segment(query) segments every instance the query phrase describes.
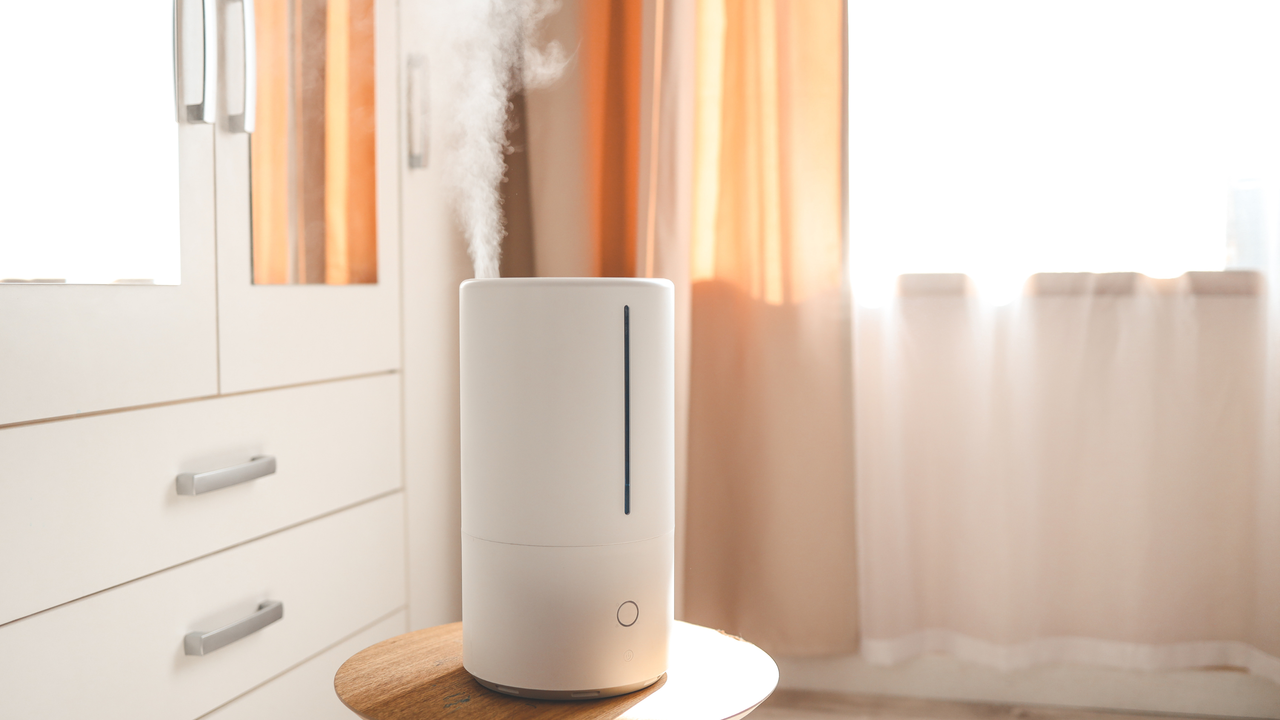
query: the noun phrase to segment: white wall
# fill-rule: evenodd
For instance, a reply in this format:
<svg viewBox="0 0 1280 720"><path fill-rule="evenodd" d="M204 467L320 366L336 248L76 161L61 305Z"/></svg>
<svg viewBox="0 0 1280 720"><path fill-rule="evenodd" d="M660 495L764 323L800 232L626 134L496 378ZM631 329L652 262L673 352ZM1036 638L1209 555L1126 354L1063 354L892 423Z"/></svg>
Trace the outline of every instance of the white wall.
<svg viewBox="0 0 1280 720"><path fill-rule="evenodd" d="M406 511L408 532L409 625L411 630L460 620L460 493L458 391L458 285L472 274L465 246L448 202L440 160L444 140L439 119L448 107L441 60L434 53L439 46L430 0L401 0L401 56L416 52L427 55L430 77L431 141L427 168L404 171L402 183L403 353Z"/></svg>

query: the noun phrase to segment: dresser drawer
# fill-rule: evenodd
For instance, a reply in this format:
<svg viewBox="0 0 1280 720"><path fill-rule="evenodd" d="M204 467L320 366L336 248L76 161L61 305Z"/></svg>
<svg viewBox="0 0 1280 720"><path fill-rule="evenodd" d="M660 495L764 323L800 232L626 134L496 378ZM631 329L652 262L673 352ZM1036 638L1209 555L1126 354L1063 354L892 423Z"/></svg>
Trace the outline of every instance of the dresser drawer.
<svg viewBox="0 0 1280 720"><path fill-rule="evenodd" d="M408 632L406 611L400 611L332 647L296 668L222 707L201 720L279 720L285 718L304 718L308 720L354 720L355 716L337 697L334 687L334 680L339 667L349 658L364 649L384 640Z"/></svg>
<svg viewBox="0 0 1280 720"><path fill-rule="evenodd" d="M405 605L403 495L396 493L1 627L0 632L0 707L5 717L112 718L119 717L182 720L205 714ZM283 602L284 618L202 657L184 654L184 636L191 632L214 630L253 613L264 599Z"/></svg>
<svg viewBox="0 0 1280 720"><path fill-rule="evenodd" d="M356 503L401 486L399 375L387 374L0 430L0 623L7 622ZM276 473L197 496L178 495L174 479L181 473L198 473L241 464L263 454L276 457Z"/></svg>

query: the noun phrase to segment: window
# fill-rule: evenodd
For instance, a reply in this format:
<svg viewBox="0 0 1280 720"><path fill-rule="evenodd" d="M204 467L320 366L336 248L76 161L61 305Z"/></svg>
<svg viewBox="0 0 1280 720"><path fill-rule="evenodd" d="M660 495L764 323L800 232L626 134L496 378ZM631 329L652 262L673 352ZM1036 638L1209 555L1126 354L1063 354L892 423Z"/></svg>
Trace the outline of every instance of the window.
<svg viewBox="0 0 1280 720"><path fill-rule="evenodd" d="M855 286L872 295L900 273L968 273L980 287L1015 288L1031 273L1138 271L1154 277L1173 277L1188 271L1265 266L1276 222L1280 161L1280 5L1274 2L1060 2L940 1L882 2L855 0L849 5L849 225Z"/></svg>

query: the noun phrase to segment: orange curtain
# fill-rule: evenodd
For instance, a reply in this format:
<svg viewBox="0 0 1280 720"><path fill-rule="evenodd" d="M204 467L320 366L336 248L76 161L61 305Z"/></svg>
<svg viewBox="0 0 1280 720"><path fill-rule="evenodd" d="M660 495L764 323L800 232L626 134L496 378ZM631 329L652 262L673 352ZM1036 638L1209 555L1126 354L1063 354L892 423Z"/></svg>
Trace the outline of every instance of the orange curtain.
<svg viewBox="0 0 1280 720"><path fill-rule="evenodd" d="M769 0L734 2L703 0L698 5L694 231L691 250L692 280L722 280L773 305L802 301L811 294L839 287L841 262L841 194L842 3L836 2Z"/></svg>
<svg viewBox="0 0 1280 720"><path fill-rule="evenodd" d="M692 225L689 253L692 301L690 354L685 609L686 619L741 634L775 652L793 655L849 652L857 649L856 559L854 549L852 417L848 311L842 286L841 155L843 4L837 0L697 0Z"/></svg>
<svg viewBox="0 0 1280 720"><path fill-rule="evenodd" d="M677 612L683 619L733 632L782 655L855 652L858 639L856 586L849 319L843 284L841 204L843 7L841 0L664 0L589 2L567 1L562 32L580 31L579 70L570 69L562 95L533 96L530 155L536 178L534 215L548 219L583 200L590 243L559 236L538 236L539 257L567 248L594 256L578 266L600 275L669 277L676 285L677 415ZM580 96L585 129L581 141L554 133L572 115L555 116L554 107L571 108ZM576 164L565 160L576 141L584 152L585 183L575 184ZM573 88L580 71L581 96Z"/></svg>
<svg viewBox="0 0 1280 720"><path fill-rule="evenodd" d="M631 277L636 275L636 239L638 198L640 71L644 3L627 0L594 0L582 4L583 36L582 49L587 138L586 147L587 176L590 208L589 223L596 247L596 275L608 277Z"/></svg>

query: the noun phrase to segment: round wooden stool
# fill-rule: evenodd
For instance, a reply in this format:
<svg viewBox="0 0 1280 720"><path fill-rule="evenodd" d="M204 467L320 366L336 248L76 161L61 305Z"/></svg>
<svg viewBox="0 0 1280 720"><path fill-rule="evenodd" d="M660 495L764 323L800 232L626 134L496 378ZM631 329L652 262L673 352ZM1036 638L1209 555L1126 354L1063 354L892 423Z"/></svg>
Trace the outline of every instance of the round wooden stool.
<svg viewBox="0 0 1280 720"><path fill-rule="evenodd" d="M417 631L380 642L354 655L340 667L335 677L336 694L348 708L367 720L426 720L445 717L454 720L511 720L518 718L569 720L729 720L744 717L768 697L778 684L778 667L766 653L747 641L700 626L677 621L672 632L667 675L648 688L622 696L595 700L552 701L520 698L497 693L481 686L462 666L462 623L455 623Z"/></svg>

